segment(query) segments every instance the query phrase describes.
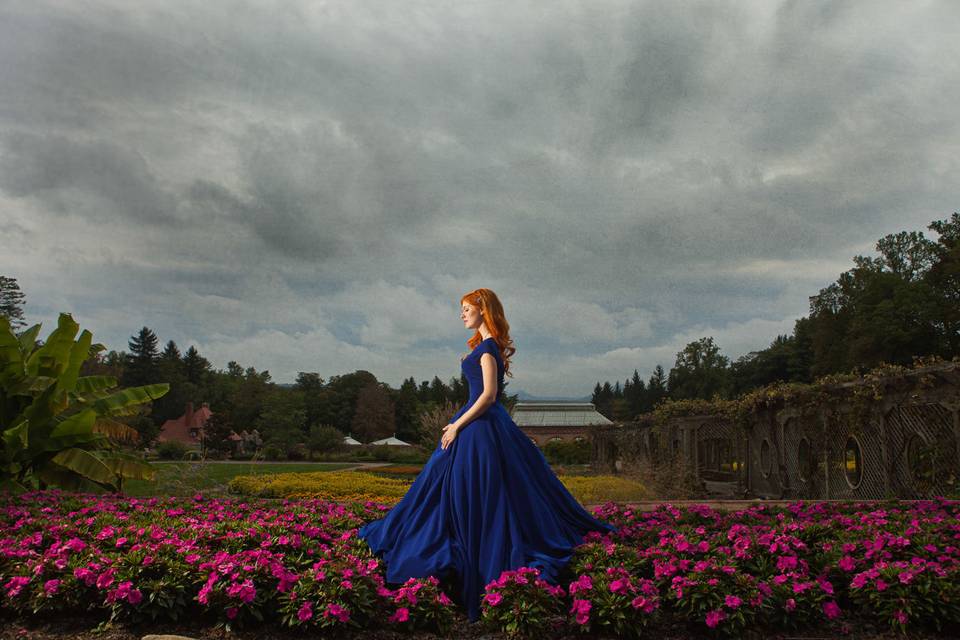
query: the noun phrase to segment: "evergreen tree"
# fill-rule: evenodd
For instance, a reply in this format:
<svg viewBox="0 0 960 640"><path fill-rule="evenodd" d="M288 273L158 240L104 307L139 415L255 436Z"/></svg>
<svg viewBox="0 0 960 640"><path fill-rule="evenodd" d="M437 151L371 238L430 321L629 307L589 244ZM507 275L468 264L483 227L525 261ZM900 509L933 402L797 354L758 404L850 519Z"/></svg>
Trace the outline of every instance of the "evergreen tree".
<svg viewBox="0 0 960 640"><path fill-rule="evenodd" d="M185 377L179 349L174 341L170 339L159 357L157 367L157 381L170 383L170 391L162 397L154 402L154 410L151 415L157 425L162 425L167 419L176 419L182 415L188 398L185 386Z"/></svg>
<svg viewBox="0 0 960 640"><path fill-rule="evenodd" d="M665 372L662 366L657 364L648 382L647 391L647 397L645 411L652 411L667 395L667 380Z"/></svg>
<svg viewBox="0 0 960 640"><path fill-rule="evenodd" d="M200 355L195 346L191 345L182 358L183 370L187 381L192 384L197 386L201 386L206 383L211 366L208 360Z"/></svg>
<svg viewBox="0 0 960 640"><path fill-rule="evenodd" d="M402 382L399 390L393 396L395 407L397 437L406 442L414 442L418 440L420 431L419 424L420 408L421 404L418 398L417 384L412 376Z"/></svg>
<svg viewBox="0 0 960 640"><path fill-rule="evenodd" d="M16 333L19 328L26 326L22 308L25 302L25 296L21 290L16 279L0 275L0 315L8 319L12 330Z"/></svg>
<svg viewBox="0 0 960 640"><path fill-rule="evenodd" d="M159 359L158 338L152 330L144 326L136 336L131 337L128 343L130 351L127 355L126 367L124 373L123 386L130 387L152 384L159 381L158 363Z"/></svg>

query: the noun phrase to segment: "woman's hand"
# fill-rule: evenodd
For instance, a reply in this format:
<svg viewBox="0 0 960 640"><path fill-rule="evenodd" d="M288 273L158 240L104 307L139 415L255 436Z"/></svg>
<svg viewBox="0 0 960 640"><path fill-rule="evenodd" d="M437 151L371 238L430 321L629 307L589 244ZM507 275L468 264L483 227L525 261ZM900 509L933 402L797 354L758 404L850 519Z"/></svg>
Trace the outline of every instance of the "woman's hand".
<svg viewBox="0 0 960 640"><path fill-rule="evenodd" d="M446 449L453 442L457 435L460 428L452 423L447 425L443 429L444 432L441 439L441 448Z"/></svg>

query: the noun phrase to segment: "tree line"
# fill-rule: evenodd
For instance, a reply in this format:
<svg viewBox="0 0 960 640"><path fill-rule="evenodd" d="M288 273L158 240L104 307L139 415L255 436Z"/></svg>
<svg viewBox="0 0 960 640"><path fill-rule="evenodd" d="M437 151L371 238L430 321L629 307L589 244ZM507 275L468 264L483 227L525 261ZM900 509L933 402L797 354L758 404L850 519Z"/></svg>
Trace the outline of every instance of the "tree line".
<svg viewBox="0 0 960 640"><path fill-rule="evenodd" d="M939 234L936 240L926 238L921 230L887 235L876 242L877 257L854 256L854 266L809 299L809 315L796 320L792 335L778 335L767 348L747 353L731 363L710 336L689 343L676 354L675 363L667 375L659 364L645 384L635 368L632 378L623 383L597 382L591 399L601 413L613 421L630 420L653 409L662 400L730 398L777 381L809 383L822 376L839 373L861 373L882 364L910 365L915 357L938 356L948 360L960 354L960 214L930 223L927 228Z"/></svg>

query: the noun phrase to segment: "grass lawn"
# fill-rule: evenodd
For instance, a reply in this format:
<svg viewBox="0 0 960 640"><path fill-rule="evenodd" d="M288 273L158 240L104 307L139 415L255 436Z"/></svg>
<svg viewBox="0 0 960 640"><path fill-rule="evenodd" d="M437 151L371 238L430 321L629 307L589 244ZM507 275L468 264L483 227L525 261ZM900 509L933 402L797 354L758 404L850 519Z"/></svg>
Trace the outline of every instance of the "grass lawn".
<svg viewBox="0 0 960 640"><path fill-rule="evenodd" d="M190 495L200 490L207 494L225 494L227 483L236 475L252 475L294 472L334 471L355 466L355 463L308 463L297 464L287 463L281 464L236 462L232 463L174 462L153 462L157 472L155 481L137 480L127 480L123 486L123 493L132 496Z"/></svg>

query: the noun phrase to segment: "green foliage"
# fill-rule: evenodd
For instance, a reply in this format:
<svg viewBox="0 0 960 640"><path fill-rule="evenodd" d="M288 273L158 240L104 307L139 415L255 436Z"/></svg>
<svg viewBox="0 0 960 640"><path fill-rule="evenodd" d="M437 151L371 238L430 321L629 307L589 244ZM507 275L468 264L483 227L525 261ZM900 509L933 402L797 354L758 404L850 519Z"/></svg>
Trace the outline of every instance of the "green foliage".
<svg viewBox="0 0 960 640"><path fill-rule="evenodd" d="M156 448L157 455L162 459L169 460L182 460L189 450L187 445L178 441L163 441Z"/></svg>
<svg viewBox="0 0 960 640"><path fill-rule="evenodd" d="M70 314L61 313L56 328L41 346L36 340L41 324L34 325L19 335L14 334L7 318L0 317L0 469L0 486L15 490L53 486L76 490L97 486L117 491L123 478L151 478L153 469L137 457L116 450L116 441L137 438L137 432L115 418L134 415L141 405L165 394L169 385L159 384L116 390L117 380L111 376L79 376L83 362L106 347L92 343L92 334L85 330L75 339L79 327Z"/></svg>
<svg viewBox="0 0 960 640"><path fill-rule="evenodd" d="M590 462L592 458L593 448L589 440L578 441L561 440L548 442L544 447L544 454L550 464L586 464Z"/></svg>
<svg viewBox="0 0 960 640"><path fill-rule="evenodd" d="M343 445L344 434L335 428L329 425L318 425L312 427L306 441L307 450L312 454L316 452L324 453L332 451Z"/></svg>

